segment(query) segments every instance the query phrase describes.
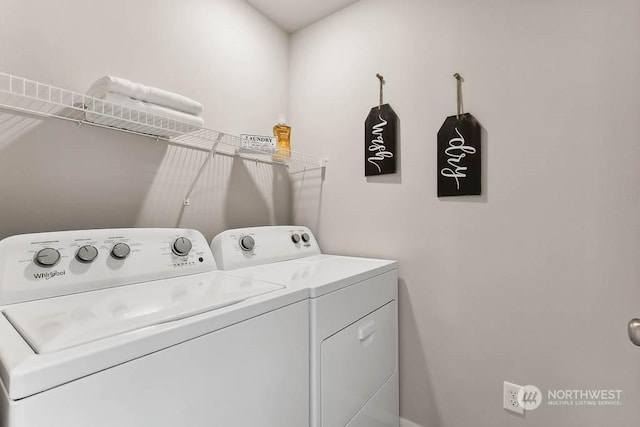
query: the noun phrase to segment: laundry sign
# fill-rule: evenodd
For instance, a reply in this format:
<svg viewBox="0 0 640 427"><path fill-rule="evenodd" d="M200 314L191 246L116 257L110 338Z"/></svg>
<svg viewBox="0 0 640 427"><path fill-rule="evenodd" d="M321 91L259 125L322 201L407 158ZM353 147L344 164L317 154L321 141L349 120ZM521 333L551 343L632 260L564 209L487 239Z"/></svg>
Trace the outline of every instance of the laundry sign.
<svg viewBox="0 0 640 427"><path fill-rule="evenodd" d="M437 135L437 175L438 197L450 196L481 195L481 125L470 113L462 114L462 101L461 86L462 78L457 72L454 76L457 80L457 114L446 118Z"/></svg>
<svg viewBox="0 0 640 427"><path fill-rule="evenodd" d="M389 104L383 104L383 89L384 79L382 75L378 74L376 76L379 80L380 89L379 104L371 109L365 121L364 156L365 176L372 176L386 174L391 174L396 172L397 154L396 139L397 141L398 117Z"/></svg>
<svg viewBox="0 0 640 427"><path fill-rule="evenodd" d="M451 116L447 118L437 134L438 197L446 196L481 195L481 125L471 114L467 113L459 116Z"/></svg>
<svg viewBox="0 0 640 427"><path fill-rule="evenodd" d="M396 151L397 125L398 117L388 103L381 106L372 108L365 122L365 176L369 176L394 173L396 172Z"/></svg>
<svg viewBox="0 0 640 427"><path fill-rule="evenodd" d="M257 151L272 153L276 151L277 138L274 136L263 136L259 135L241 134L241 149Z"/></svg>

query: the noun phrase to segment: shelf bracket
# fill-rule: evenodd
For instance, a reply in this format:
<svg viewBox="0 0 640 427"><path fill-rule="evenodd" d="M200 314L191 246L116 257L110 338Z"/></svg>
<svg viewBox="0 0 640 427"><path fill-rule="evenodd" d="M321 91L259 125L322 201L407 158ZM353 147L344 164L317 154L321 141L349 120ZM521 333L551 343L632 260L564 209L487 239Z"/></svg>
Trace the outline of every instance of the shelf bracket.
<svg viewBox="0 0 640 427"><path fill-rule="evenodd" d="M223 134L219 133L212 147L209 151L209 153L207 157L201 166L184 198L183 202L183 206L190 206L190 198L200 178L206 167L211 161L215 157L216 149L222 138Z"/></svg>

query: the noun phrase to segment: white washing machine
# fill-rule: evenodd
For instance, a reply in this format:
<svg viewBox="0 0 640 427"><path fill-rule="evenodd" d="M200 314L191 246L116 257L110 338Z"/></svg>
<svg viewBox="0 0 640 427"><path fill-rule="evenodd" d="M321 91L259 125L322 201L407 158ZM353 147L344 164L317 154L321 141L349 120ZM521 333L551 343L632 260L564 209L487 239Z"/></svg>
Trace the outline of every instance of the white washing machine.
<svg viewBox="0 0 640 427"><path fill-rule="evenodd" d="M309 308L308 293L275 284L231 276L218 271L207 241L198 231L184 229L123 229L56 232L16 236L0 241L0 427L205 427L300 427L309 425Z"/></svg>
<svg viewBox="0 0 640 427"><path fill-rule="evenodd" d="M322 254L315 238L307 227L279 226L228 230L214 237L211 246L219 268L239 278L264 281L284 286L289 290L308 289L310 301L310 347L311 403L310 422L312 427L397 427L399 423L397 309L397 265L395 261L349 257Z"/></svg>

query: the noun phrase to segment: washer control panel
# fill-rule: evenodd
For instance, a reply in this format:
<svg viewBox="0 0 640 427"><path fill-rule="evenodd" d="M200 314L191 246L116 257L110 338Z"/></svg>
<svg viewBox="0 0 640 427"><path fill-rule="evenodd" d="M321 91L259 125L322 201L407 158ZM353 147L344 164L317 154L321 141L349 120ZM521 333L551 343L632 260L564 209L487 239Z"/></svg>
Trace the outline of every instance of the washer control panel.
<svg viewBox="0 0 640 427"><path fill-rule="evenodd" d="M320 254L320 249L312 233L307 227L295 226L267 226L228 230L216 235L211 244L211 249L216 260L218 267L223 270L228 270L293 259Z"/></svg>
<svg viewBox="0 0 640 427"><path fill-rule="evenodd" d="M13 236L0 241L0 305L4 305L80 292L216 270L216 264L206 239L199 231L188 229L105 229L41 233Z"/></svg>

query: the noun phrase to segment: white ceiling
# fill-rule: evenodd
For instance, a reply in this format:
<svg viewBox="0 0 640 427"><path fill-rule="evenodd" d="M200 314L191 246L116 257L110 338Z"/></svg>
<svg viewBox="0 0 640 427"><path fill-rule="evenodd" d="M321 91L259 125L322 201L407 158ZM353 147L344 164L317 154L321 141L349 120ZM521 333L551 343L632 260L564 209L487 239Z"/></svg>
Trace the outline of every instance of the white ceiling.
<svg viewBox="0 0 640 427"><path fill-rule="evenodd" d="M358 1L359 0L245 0L286 31L290 32L294 32L315 22L345 7Z"/></svg>

